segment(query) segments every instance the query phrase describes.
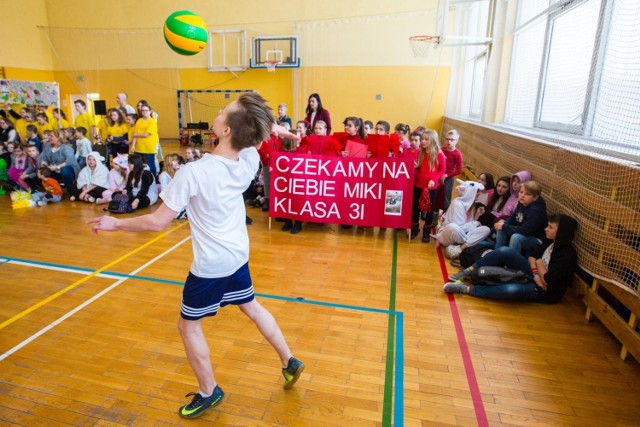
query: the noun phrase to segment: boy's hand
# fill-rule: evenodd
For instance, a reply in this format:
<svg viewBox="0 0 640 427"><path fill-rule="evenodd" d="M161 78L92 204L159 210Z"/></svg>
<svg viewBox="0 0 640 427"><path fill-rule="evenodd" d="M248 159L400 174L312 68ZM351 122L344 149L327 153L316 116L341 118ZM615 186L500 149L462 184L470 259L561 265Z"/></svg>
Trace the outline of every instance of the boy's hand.
<svg viewBox="0 0 640 427"><path fill-rule="evenodd" d="M116 231L117 227L116 225L118 220L112 216L104 215L104 216L91 219L86 223L92 225L92 231L97 235L99 230L108 231Z"/></svg>
<svg viewBox="0 0 640 427"><path fill-rule="evenodd" d="M271 133L279 137L280 138L288 138L294 140L294 141L298 142L302 139L296 134L291 132L286 128L283 126L275 124L272 127Z"/></svg>

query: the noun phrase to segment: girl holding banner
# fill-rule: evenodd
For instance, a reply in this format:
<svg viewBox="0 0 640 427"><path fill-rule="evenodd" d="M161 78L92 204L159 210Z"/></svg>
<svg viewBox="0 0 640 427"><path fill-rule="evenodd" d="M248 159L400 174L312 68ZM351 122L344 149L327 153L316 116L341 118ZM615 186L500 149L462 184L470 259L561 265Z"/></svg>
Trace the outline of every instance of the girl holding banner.
<svg viewBox="0 0 640 427"><path fill-rule="evenodd" d="M428 191L431 204L423 228L422 243L428 243L430 239L430 229L434 217L433 206L440 177L444 175L446 164L446 158L440 147L438 139L438 134L433 130L426 130L421 133L420 148L415 166L414 185L412 207L411 239L415 238L419 233L419 222L420 216L419 201L423 191Z"/></svg>

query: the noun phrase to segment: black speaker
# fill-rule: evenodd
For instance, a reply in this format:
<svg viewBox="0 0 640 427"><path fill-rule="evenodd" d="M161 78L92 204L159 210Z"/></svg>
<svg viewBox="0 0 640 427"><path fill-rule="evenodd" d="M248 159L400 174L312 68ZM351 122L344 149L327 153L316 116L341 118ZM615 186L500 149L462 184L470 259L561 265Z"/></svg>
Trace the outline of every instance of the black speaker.
<svg viewBox="0 0 640 427"><path fill-rule="evenodd" d="M107 114L106 101L104 100L95 100L93 101L94 113L96 115L105 115Z"/></svg>

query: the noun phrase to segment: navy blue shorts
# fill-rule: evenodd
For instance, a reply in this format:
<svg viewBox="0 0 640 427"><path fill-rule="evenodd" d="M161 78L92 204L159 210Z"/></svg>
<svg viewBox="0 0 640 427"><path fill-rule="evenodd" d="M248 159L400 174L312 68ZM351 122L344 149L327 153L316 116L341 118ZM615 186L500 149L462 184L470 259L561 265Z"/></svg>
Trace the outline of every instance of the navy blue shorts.
<svg viewBox="0 0 640 427"><path fill-rule="evenodd" d="M200 278L194 275L190 272L184 285L181 313L182 318L193 321L209 316L215 316L219 308L229 304L238 305L252 301L254 298L254 291L248 266L248 262L230 276L219 278Z"/></svg>

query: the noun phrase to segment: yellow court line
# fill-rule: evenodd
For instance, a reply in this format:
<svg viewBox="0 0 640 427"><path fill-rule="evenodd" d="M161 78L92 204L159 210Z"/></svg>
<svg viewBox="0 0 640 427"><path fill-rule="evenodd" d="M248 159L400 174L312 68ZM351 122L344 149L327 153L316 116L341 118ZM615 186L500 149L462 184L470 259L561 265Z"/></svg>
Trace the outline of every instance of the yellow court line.
<svg viewBox="0 0 640 427"><path fill-rule="evenodd" d="M135 249L115 260L94 271L94 272L82 278L63 289L53 294L45 299L14 316L0 324L0 330L11 324L48 303L52 301L83 283L114 265L133 255L187 224L189 223L186 221L181 224L159 235Z"/></svg>

